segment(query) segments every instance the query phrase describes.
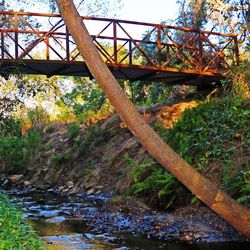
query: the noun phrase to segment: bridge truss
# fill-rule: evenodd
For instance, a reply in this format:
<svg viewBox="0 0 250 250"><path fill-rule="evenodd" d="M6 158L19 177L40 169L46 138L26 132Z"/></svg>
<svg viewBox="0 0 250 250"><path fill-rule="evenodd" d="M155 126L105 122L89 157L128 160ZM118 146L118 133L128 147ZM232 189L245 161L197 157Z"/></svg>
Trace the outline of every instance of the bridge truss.
<svg viewBox="0 0 250 250"><path fill-rule="evenodd" d="M160 24L145 23L114 19L91 17L82 17L100 54L116 78L127 79L133 81L141 80L150 81L159 81L171 84L188 84L193 85L210 84L224 78L232 65L237 65L239 61L239 55L236 35L178 27ZM0 73L4 75L11 72L30 74L44 74L48 76L58 75L87 76L92 77L60 15L23 12L0 11Z"/></svg>

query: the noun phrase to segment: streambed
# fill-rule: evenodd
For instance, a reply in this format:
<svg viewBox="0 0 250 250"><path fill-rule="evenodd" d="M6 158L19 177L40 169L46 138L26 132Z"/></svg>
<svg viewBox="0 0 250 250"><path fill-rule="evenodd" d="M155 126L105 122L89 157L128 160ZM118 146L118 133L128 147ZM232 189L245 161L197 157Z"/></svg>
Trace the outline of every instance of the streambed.
<svg viewBox="0 0 250 250"><path fill-rule="evenodd" d="M223 239L208 228L199 228L199 223L194 224L196 228L191 231L187 229L191 221L180 221L179 225L169 223L176 219L171 215L160 215L148 213L140 214L129 214L125 215L122 213L109 211L103 209L104 205L109 197L106 195L88 195L62 196L54 192L40 191L36 190L30 191L11 190L5 190L6 194L13 198L15 204L21 207L24 212L24 216L30 221L44 242L45 247L52 250L70 250L87 249L98 250L105 249L109 250L117 249L121 250L134 249L139 250L143 249L148 250L160 249L175 250L194 250L198 249L211 250L233 250L238 249L245 250L250 249L250 243L244 241L233 232L227 232L227 236ZM164 224L163 222L168 222L168 225ZM220 241L220 243L213 243L216 241Z"/></svg>

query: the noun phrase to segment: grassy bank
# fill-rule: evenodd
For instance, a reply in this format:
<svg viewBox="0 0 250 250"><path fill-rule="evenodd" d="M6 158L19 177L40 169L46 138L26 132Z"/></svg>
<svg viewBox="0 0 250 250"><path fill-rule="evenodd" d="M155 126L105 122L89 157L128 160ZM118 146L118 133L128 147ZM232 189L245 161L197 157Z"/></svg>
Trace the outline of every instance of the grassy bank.
<svg viewBox="0 0 250 250"><path fill-rule="evenodd" d="M32 229L24 220L21 212L13 206L7 196L0 194L0 249L5 250L9 250L16 249L20 250L24 249L29 250L43 250L42 245L36 233L32 231Z"/></svg>

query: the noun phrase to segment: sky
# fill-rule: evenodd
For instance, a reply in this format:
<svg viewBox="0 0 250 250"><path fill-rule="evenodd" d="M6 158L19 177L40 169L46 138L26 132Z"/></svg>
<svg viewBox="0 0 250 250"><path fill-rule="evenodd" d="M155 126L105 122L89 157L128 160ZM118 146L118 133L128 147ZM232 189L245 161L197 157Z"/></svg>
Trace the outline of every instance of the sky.
<svg viewBox="0 0 250 250"><path fill-rule="evenodd" d="M176 0L121 0L122 4L122 7L111 13L115 14L115 18L120 19L142 22L151 23L159 23L162 21L167 21L167 24L174 25L174 23L170 20L176 20L177 16L178 5L176 4ZM41 12L45 13L49 11L47 8L48 6L45 0L45 4L40 4L38 9L39 0L33 0L30 5L28 10L25 9L25 11L34 12ZM138 39L143 35L148 27L135 25L128 28L133 38ZM90 33L94 34L94 33L98 34L100 30L103 29L102 25L106 23L100 24L100 22L93 23L89 22L85 22ZM20 6L21 5L17 5L18 0L7 0L13 10L15 11L19 10ZM117 1L117 0L110 0L114 2L113 7ZM86 1L87 4L91 0ZM117 34L121 37L123 35Z"/></svg>
<svg viewBox="0 0 250 250"><path fill-rule="evenodd" d="M175 0L122 0L123 8L116 10L116 17L122 19L154 23L159 23L168 19L175 19L177 16L177 9L178 7ZM29 10L24 11L37 12L46 12L38 0L33 0L32 4L29 6ZM7 0L13 10L19 10L20 6L17 4L18 0ZM117 0L111 0L115 3ZM39 8L36 7L39 5Z"/></svg>
<svg viewBox="0 0 250 250"><path fill-rule="evenodd" d="M122 19L154 23L159 23L168 19L176 19L177 17L177 9L178 7L175 0L123 0L123 7L118 13L118 17Z"/></svg>

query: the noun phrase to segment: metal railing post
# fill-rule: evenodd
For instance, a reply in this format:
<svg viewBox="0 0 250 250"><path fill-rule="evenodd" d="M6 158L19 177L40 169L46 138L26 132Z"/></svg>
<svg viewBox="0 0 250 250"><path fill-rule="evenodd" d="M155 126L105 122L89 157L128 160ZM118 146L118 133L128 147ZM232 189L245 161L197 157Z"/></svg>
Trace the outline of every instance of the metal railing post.
<svg viewBox="0 0 250 250"><path fill-rule="evenodd" d="M132 51L132 43L130 39L129 44L129 64L132 65L133 64Z"/></svg>
<svg viewBox="0 0 250 250"><path fill-rule="evenodd" d="M65 25L66 29L66 59L68 63L70 60L70 54L69 39L69 32L66 26Z"/></svg>
<svg viewBox="0 0 250 250"><path fill-rule="evenodd" d="M198 57L198 68L199 72L202 72L203 70L203 47L202 40L201 31L199 31L198 36L198 51L199 49L198 55L199 59Z"/></svg>
<svg viewBox="0 0 250 250"><path fill-rule="evenodd" d="M14 16L14 33L15 31L14 35L15 39L14 37L15 45L15 59L18 59L18 16L16 13Z"/></svg>
<svg viewBox="0 0 250 250"><path fill-rule="evenodd" d="M5 33L1 32L1 58L3 61L4 57L4 34Z"/></svg>
<svg viewBox="0 0 250 250"><path fill-rule="evenodd" d="M158 57L158 66L161 67L162 56L161 55L162 46L161 39L161 26L158 26L157 29L157 41Z"/></svg>
<svg viewBox="0 0 250 250"><path fill-rule="evenodd" d="M49 34L48 37L47 35L45 39L46 43L46 60L49 60L50 59L49 46Z"/></svg>
<svg viewBox="0 0 250 250"><path fill-rule="evenodd" d="M113 52L114 56L114 64L117 65L118 63L117 47L117 24L115 20L113 22L113 36L114 42L113 40L114 44L114 49L113 47L114 54Z"/></svg>

